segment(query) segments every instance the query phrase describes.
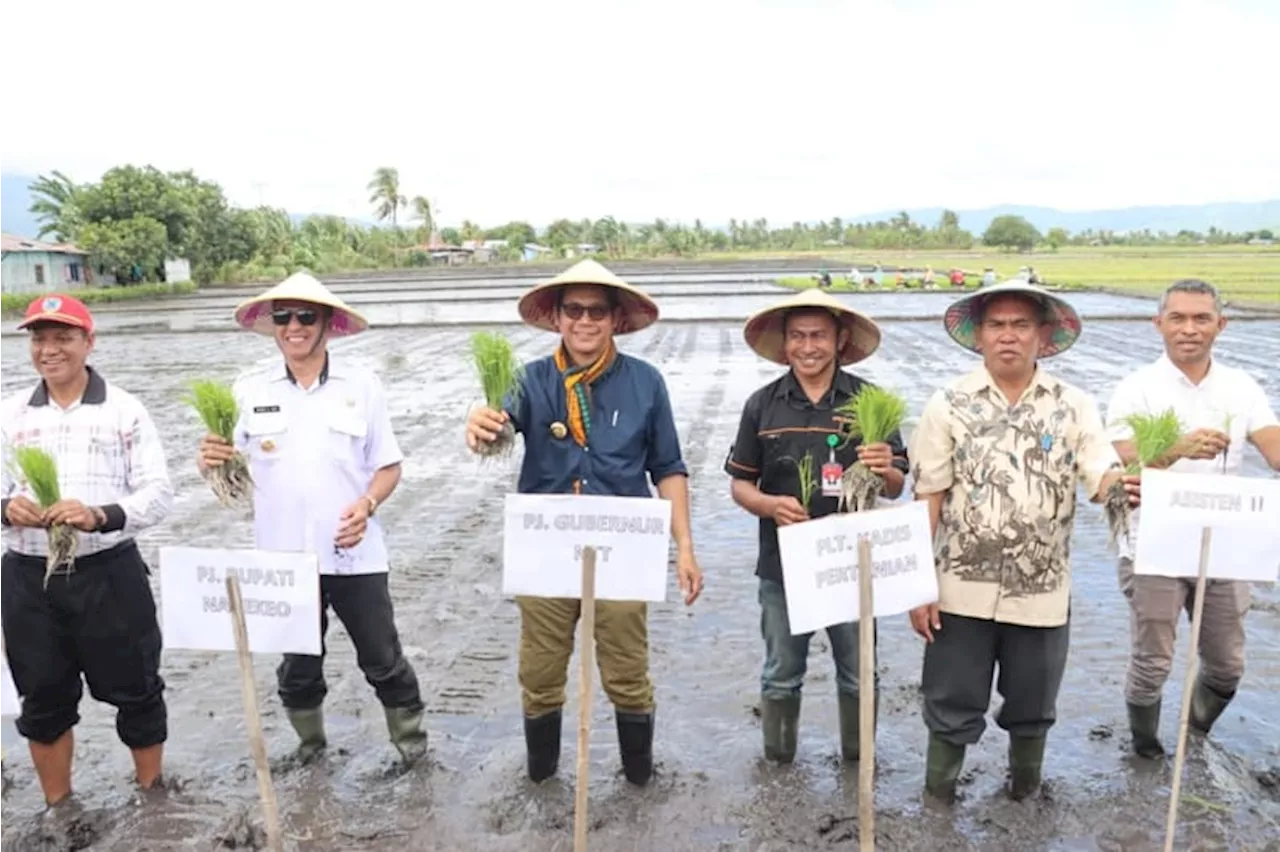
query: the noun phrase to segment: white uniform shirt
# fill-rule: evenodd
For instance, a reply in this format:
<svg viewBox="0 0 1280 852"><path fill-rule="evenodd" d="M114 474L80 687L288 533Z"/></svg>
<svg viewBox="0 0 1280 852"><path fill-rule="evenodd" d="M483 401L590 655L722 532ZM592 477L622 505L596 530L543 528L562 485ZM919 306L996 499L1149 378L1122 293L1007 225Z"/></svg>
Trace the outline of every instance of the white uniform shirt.
<svg viewBox="0 0 1280 852"><path fill-rule="evenodd" d="M79 533L78 556L88 556L134 538L137 533L162 521L169 513L174 499L162 442L148 412L136 397L102 378L100 374L90 368L89 381L81 399L64 409L51 399L43 382L28 390L13 394L0 403L0 441L3 447L3 471L0 475L0 494L5 498L23 496L38 502L15 464L12 448L36 445L52 455L57 465L61 498L77 500L88 506L118 507L124 516L124 528L108 533ZM24 555L47 556L47 530L6 526L4 530L4 546Z"/></svg>
<svg viewBox="0 0 1280 852"><path fill-rule="evenodd" d="M326 368L309 390L297 385L282 365L267 372L242 375L233 388L241 414L235 429L236 445L248 458L254 483L254 524L257 549L317 553L321 574L338 575L388 572L388 555L379 518L370 517L363 540L354 547L339 551L334 544L343 510L364 496L376 470L400 462L404 457L393 433L382 385L376 374L330 355Z"/></svg>
<svg viewBox="0 0 1280 852"><path fill-rule="evenodd" d="M1237 475L1241 472L1248 436L1266 427L1279 424L1262 387L1244 371L1213 361L1206 375L1198 385L1194 383L1163 354L1157 361L1140 368L1119 383L1107 408L1108 438L1113 442L1133 439L1132 430L1122 421L1131 414L1155 414L1173 408L1186 431L1202 428L1216 429L1229 435L1230 443L1224 460L1222 456L1211 460L1180 459L1168 469L1181 472ZM1129 543L1120 542L1120 556L1132 560L1137 536L1138 511L1134 511Z"/></svg>

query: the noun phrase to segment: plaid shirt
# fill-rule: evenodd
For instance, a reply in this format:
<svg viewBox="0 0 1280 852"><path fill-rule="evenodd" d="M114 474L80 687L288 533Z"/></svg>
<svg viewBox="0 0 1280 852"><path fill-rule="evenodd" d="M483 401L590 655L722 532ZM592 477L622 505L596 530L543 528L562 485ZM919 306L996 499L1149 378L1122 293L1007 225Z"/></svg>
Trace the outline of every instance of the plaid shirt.
<svg viewBox="0 0 1280 852"><path fill-rule="evenodd" d="M150 416L136 397L106 381L90 367L88 384L81 400L64 410L50 399L43 381L31 391L12 395L0 405L0 429L4 458L0 490L6 510L10 497L35 498L13 459L13 447L38 446L50 453L57 462L60 492L63 499L76 499L89 506L101 506L108 520L100 533L80 533L77 555L84 556L115 546L165 518L173 504L173 493L162 443ZM11 527L6 518L3 523L5 548L29 556L47 555L47 532L43 529Z"/></svg>

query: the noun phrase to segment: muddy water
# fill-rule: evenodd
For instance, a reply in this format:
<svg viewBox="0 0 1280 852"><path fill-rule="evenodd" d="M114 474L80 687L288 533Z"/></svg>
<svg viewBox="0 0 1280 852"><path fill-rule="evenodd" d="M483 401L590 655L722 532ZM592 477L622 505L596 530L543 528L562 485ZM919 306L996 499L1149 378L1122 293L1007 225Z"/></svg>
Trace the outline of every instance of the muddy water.
<svg viewBox="0 0 1280 852"><path fill-rule="evenodd" d="M514 485L515 465L481 468L463 449L460 430L476 386L462 355L466 326L448 329L379 329L337 346L380 369L407 459L401 488L382 510L394 562L392 585L403 642L422 684L431 738L429 766L399 771L372 691L364 681L343 628L335 621L328 640L330 755L320 764L299 768L286 757L295 742L274 694L273 657L254 661L269 750L290 850L569 850L573 823L574 728L566 724L561 778L534 789L524 778L516 663L517 611L500 593L500 499ZM692 477L694 528L708 588L693 608L671 599L651 611L652 664L659 706L655 781L639 792L621 780L609 706L597 686L590 757L592 848L612 850L798 850L854 848L858 771L839 764L833 673L826 642L814 637L797 763L782 770L761 765L757 699L761 653L753 571L755 524L731 503L721 466L746 395L779 372L746 349L737 321L665 325L622 340L623 348L660 366L667 378ZM1071 656L1047 759L1045 796L1016 804L1002 796L1005 736L993 726L967 759L962 799L950 813L921 802L925 730L917 708L921 647L901 617L881 622L882 719L878 737L878 848L889 850L1159 850L1170 778L1169 766L1142 767L1129 758L1122 692L1128 621L1098 510L1083 509L1073 544L1075 583ZM5 743L4 849L145 850L259 848L256 783L245 737L236 665L232 655L166 651L169 710L168 789L141 797L130 788L128 755L115 738L112 714L86 696L77 733L76 785L84 808L73 820L41 821L41 798L23 742ZM1260 587L1249 620L1249 669L1239 695L1210 738L1190 746L1179 849L1276 850L1280 816L1280 591ZM272 344L245 334L102 336L95 363L149 406L164 436L178 495L172 518L140 540L151 559L160 545L251 546L248 520L218 508L195 474L192 454L199 432L195 418L175 402L185 381L200 374L228 378L248 363L273 361ZM915 413L938 383L969 366L935 321L889 323L883 348L860 372L905 392ZM1061 376L1095 391L1103 402L1128 369L1159 354L1149 324L1117 321L1090 323L1080 344L1053 364ZM1262 378L1272 405L1280 409L1280 322L1235 323L1221 338L1220 355ZM33 379L22 338L5 335L2 390L8 394ZM515 327L509 333L525 357L549 352L552 336ZM1179 706L1181 674L1166 688L1166 707ZM576 658L571 667L569 715L576 718ZM1171 748L1176 719L1171 709L1162 726ZM1265 474L1255 453L1249 473ZM1181 647L1175 672L1186 671Z"/></svg>

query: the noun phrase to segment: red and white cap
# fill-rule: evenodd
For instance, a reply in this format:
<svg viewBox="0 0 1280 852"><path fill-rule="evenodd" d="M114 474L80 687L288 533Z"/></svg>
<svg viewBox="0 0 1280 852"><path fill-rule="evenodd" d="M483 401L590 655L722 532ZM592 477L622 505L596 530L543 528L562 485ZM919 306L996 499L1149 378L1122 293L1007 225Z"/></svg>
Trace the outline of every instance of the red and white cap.
<svg viewBox="0 0 1280 852"><path fill-rule="evenodd" d="M92 315L84 303L73 297L54 293L39 296L29 304L23 320L16 328L20 330L39 322L51 322L79 328L91 333L94 326Z"/></svg>

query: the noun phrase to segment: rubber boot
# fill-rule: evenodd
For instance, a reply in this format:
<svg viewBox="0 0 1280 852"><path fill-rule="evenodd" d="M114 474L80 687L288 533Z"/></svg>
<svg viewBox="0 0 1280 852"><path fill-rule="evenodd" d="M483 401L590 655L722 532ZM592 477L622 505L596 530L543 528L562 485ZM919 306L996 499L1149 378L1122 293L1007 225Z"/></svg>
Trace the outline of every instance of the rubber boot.
<svg viewBox="0 0 1280 852"><path fill-rule="evenodd" d="M1208 734L1215 722L1225 710L1235 694L1225 695L1207 686L1201 679L1197 678L1193 690L1190 713L1188 721L1189 726L1202 734Z"/></svg>
<svg viewBox="0 0 1280 852"><path fill-rule="evenodd" d="M413 764L427 753L428 735L422 728L423 711L418 709L383 707L391 742L398 750L405 764Z"/></svg>
<svg viewBox="0 0 1280 852"><path fill-rule="evenodd" d="M1157 700L1154 704L1146 706L1127 704L1129 722L1131 731L1133 749L1136 754L1147 759L1160 759L1166 754L1159 737L1159 722L1161 711L1161 701Z"/></svg>
<svg viewBox="0 0 1280 852"><path fill-rule="evenodd" d="M286 709L287 716L300 741L297 752L298 756L305 761L313 758L326 747L327 742L324 730L323 713L322 709L318 707L311 709Z"/></svg>
<svg viewBox="0 0 1280 852"><path fill-rule="evenodd" d="M941 739L935 734L931 734L928 742L926 765L925 790L932 796L948 804L954 803L956 786L964 760L966 747L962 745L955 745Z"/></svg>
<svg viewBox="0 0 1280 852"><path fill-rule="evenodd" d="M860 758L860 709L858 696L838 693L838 706L840 726L841 747L844 760L851 762L857 762ZM878 714L880 694L877 689L874 699L875 709L873 715L873 721L878 721Z"/></svg>
<svg viewBox="0 0 1280 852"><path fill-rule="evenodd" d="M1008 752L1010 773L1010 797L1018 802L1039 790L1041 782L1043 757L1046 744L1046 737L1024 737L1011 735Z"/></svg>
<svg viewBox="0 0 1280 852"><path fill-rule="evenodd" d="M524 729L527 752L527 770L529 779L539 783L557 773L561 745L562 711L558 709L540 716L524 718Z"/></svg>
<svg viewBox="0 0 1280 852"><path fill-rule="evenodd" d="M765 759L779 763L791 763L794 759L797 745L798 719L800 714L801 700L800 695L781 699L769 698L762 698L761 707Z"/></svg>
<svg viewBox="0 0 1280 852"><path fill-rule="evenodd" d="M653 764L652 748L654 729L654 713L636 713L616 712L616 724L624 773L628 782L640 786L647 784L652 774Z"/></svg>

